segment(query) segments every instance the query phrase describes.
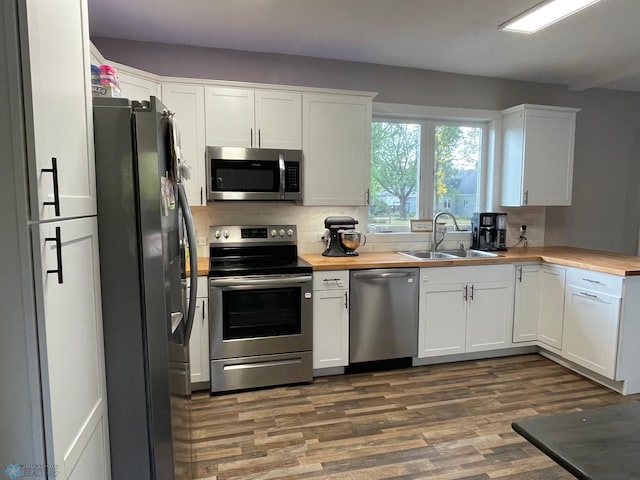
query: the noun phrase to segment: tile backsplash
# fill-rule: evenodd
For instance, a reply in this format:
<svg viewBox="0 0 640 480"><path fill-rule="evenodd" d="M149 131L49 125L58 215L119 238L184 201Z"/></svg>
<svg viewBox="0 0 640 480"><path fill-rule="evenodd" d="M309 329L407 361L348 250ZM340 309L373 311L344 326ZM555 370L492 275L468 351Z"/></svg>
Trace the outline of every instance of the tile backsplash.
<svg viewBox="0 0 640 480"><path fill-rule="evenodd" d="M319 235L324 232L324 220L326 216L343 215L350 216L360 221L359 230L366 231L367 207L304 206L291 203L267 202L211 202L205 207L193 207L192 211L195 223L196 235L202 244L198 248L198 256L208 256L209 230L210 225L257 225L277 223L298 225L298 249L300 253L322 253L325 244L317 239ZM545 207L522 207L520 208L507 208L501 209L507 213L507 246L512 246L518 241L520 225L527 224L527 235L529 246L542 246L544 243ZM414 233L412 234L367 234L368 242L358 251L386 251L428 249L431 245L431 233ZM442 248L456 248L462 243L466 249L470 246L470 233L455 233L449 232Z"/></svg>

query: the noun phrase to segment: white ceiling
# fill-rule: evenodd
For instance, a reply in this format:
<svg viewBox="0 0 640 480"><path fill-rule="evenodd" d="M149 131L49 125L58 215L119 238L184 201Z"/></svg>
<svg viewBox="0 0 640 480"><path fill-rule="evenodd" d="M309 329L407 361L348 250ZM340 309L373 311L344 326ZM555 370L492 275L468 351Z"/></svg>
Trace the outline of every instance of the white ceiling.
<svg viewBox="0 0 640 480"><path fill-rule="evenodd" d="M497 26L540 2L540 0L89 0L90 33L92 37L106 37L252 51L288 54L364 62L501 78L568 85L572 89L580 90L597 87L640 92L640 0L604 0L535 34L527 35L498 31Z"/></svg>

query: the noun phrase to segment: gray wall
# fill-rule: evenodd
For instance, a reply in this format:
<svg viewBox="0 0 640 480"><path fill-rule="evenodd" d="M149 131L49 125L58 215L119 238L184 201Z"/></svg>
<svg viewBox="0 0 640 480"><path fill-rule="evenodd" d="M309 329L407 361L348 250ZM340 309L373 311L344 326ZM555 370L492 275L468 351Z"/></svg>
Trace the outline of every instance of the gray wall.
<svg viewBox="0 0 640 480"><path fill-rule="evenodd" d="M577 118L573 199L571 207L551 207L547 208L545 242L548 246L560 244L635 254L640 214L640 162L637 157L640 146L640 94L594 89L581 92L571 91L562 86L451 74L423 70L294 56L266 54L100 38L92 38L94 43L106 58L161 75L170 76L372 91L379 93L375 101L396 103L467 108L501 109L523 103L531 103L577 107L582 109Z"/></svg>

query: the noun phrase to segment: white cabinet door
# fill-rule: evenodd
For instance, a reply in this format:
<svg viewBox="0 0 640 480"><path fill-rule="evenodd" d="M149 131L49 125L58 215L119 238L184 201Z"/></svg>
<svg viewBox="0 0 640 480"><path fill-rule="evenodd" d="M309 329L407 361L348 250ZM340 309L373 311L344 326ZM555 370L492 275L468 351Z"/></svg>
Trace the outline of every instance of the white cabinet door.
<svg viewBox="0 0 640 480"><path fill-rule="evenodd" d="M24 80L31 83L31 103L33 119L26 118L29 125L32 119L35 150L35 171L29 172L39 201L31 207L31 219L36 220L92 215L96 215L95 173L94 169L92 107L91 101L87 7L85 0L64 0L55 2L30 0L26 4L28 28L28 45L30 78ZM56 196L59 198L59 213L55 211ZM57 195L54 186L55 182L57 176Z"/></svg>
<svg viewBox="0 0 640 480"><path fill-rule="evenodd" d="M468 285L468 304L467 323L466 352L472 352L505 348L511 345L513 310L513 282L479 282Z"/></svg>
<svg viewBox="0 0 640 480"><path fill-rule="evenodd" d="M163 91L163 102L165 106L175 113L180 132L182 157L191 167L191 178L183 183L190 206L206 206L205 175L205 151L206 147L205 138L205 124L204 87L195 85L187 85L164 83L162 87Z"/></svg>
<svg viewBox="0 0 640 480"><path fill-rule="evenodd" d="M514 300L513 343L535 341L538 339L538 327L540 296L540 265L518 265L516 269Z"/></svg>
<svg viewBox="0 0 640 480"><path fill-rule="evenodd" d="M313 334L313 369L344 366L348 364L349 358L349 327L348 290L344 289L314 291L313 307L314 311Z"/></svg>
<svg viewBox="0 0 640 480"><path fill-rule="evenodd" d="M254 137L254 146L263 148L286 149L302 149L302 95L299 93L279 91L255 90L255 127L257 131L257 139Z"/></svg>
<svg viewBox="0 0 640 480"><path fill-rule="evenodd" d="M304 205L350 205L359 206L367 204L370 181L371 99L366 97L314 94L303 94L303 134L304 166Z"/></svg>
<svg viewBox="0 0 640 480"><path fill-rule="evenodd" d="M503 145L502 192L501 205L508 206L537 205L571 205L575 132L575 120L578 109L530 105L521 105L503 111Z"/></svg>
<svg viewBox="0 0 640 480"><path fill-rule="evenodd" d="M58 466L57 479L90 479L106 480L110 478L105 370L104 361L98 250L97 222L95 217L43 224L32 227L40 230L36 237L40 241L33 246L40 249L42 268L42 286L44 302L44 334L46 341L44 356L43 389L49 402L47 421L51 423L52 462ZM47 273L62 268L61 275L55 272ZM59 242L54 239L59 231Z"/></svg>
<svg viewBox="0 0 640 480"><path fill-rule="evenodd" d="M120 87L121 97L133 100L142 101L149 100L150 96L155 96L162 99L162 89L161 84L145 77L134 73L122 70L118 70L118 78Z"/></svg>
<svg viewBox="0 0 640 480"><path fill-rule="evenodd" d="M240 147L248 148L253 146L257 132L254 131L255 118L254 105L254 89L247 89L212 86L206 86L205 91L206 125L206 145L211 146Z"/></svg>
<svg viewBox="0 0 640 480"><path fill-rule="evenodd" d="M192 332L189 345L190 357L191 383L194 384L209 382L210 378L209 339L208 302L207 298L198 297L196 301L196 308Z"/></svg>
<svg viewBox="0 0 640 480"><path fill-rule="evenodd" d="M466 284L431 284L422 286L420 296L419 311L418 356L422 358L427 357L453 354L465 352L465 345L467 306L465 292Z"/></svg>
<svg viewBox="0 0 640 480"><path fill-rule="evenodd" d="M538 338L540 342L557 349L562 349L564 308L565 298L565 287L566 269L548 265L542 265L540 272L540 290L539 323Z"/></svg>
<svg viewBox="0 0 640 480"><path fill-rule="evenodd" d="M621 299L610 295L580 288L570 284L566 290L563 356L568 359L597 373L611 379L615 378L619 320Z"/></svg>

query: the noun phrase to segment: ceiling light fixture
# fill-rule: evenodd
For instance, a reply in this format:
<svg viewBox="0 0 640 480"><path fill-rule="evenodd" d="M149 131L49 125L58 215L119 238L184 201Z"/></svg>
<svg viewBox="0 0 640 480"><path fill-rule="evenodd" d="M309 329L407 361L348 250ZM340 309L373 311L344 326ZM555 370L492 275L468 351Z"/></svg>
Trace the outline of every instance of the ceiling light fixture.
<svg viewBox="0 0 640 480"><path fill-rule="evenodd" d="M497 27L501 30L530 34L538 31L583 9L600 1L601 0L548 0L539 4Z"/></svg>

